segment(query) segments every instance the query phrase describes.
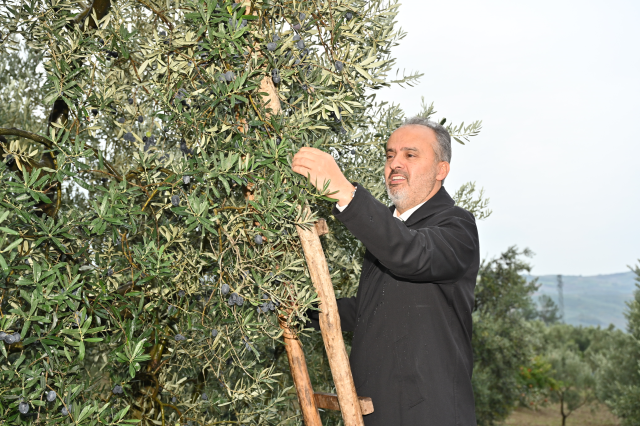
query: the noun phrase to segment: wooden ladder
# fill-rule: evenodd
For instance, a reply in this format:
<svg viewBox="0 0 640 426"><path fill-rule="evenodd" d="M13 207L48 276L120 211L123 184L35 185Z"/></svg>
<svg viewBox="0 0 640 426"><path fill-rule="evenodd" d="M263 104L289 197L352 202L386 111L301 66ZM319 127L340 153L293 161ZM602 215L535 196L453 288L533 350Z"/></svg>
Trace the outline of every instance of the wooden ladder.
<svg viewBox="0 0 640 426"><path fill-rule="evenodd" d="M373 413L373 404L371 398L357 396L343 339L337 304L325 256L318 236L328 233L328 227L325 219L321 219L308 229L296 226L301 241L311 279L320 299L320 326L337 394L313 392L302 347L295 333L287 327L285 317L280 317L280 325L284 332L283 337L292 375L306 426L322 426L318 410L320 408L341 411L345 426L364 426L363 415Z"/></svg>

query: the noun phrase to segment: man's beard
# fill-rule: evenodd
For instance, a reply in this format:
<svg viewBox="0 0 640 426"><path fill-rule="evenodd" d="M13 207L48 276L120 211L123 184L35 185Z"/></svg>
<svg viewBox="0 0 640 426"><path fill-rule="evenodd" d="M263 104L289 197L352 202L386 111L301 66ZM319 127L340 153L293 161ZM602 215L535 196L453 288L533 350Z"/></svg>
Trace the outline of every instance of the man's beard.
<svg viewBox="0 0 640 426"><path fill-rule="evenodd" d="M416 176L410 181L408 177L405 173L391 171L385 180L385 184L388 196L394 205L398 210L405 211L421 203L431 192L435 186L437 171L434 167L433 173ZM389 186L390 176L395 173L404 176L407 184L397 188L392 188Z"/></svg>

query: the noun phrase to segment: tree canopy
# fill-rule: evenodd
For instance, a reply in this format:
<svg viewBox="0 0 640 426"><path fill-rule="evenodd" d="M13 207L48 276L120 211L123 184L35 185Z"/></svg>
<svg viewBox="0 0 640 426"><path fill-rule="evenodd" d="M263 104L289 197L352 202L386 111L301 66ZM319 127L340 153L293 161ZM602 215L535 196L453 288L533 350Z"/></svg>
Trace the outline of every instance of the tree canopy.
<svg viewBox="0 0 640 426"><path fill-rule="evenodd" d="M4 1L0 14L0 149L0 327L1 333L0 412L10 425L33 421L49 424L72 422L79 425L141 423L148 424L190 423L294 424L300 419L283 359L278 316L301 333L306 311L316 301L294 226L309 226L319 215L330 218L331 195L315 189L289 169L290 156L303 146L315 146L332 153L346 173L384 200L380 161L385 141L405 114L397 106L375 103L375 90L391 84L412 84L419 74L390 79L394 61L390 50L404 35L394 26L399 4L385 1L256 1L240 3L210 0L94 0L87 8L67 0ZM338 295L354 291L362 246L330 219L332 234L324 241ZM471 183L457 194L480 214L488 215L486 200L476 197ZM460 143L479 131L481 122L448 127ZM319 369L323 359L310 336L306 344ZM425 106L423 115L434 115L433 106ZM312 215L301 215L304 206L310 206Z"/></svg>

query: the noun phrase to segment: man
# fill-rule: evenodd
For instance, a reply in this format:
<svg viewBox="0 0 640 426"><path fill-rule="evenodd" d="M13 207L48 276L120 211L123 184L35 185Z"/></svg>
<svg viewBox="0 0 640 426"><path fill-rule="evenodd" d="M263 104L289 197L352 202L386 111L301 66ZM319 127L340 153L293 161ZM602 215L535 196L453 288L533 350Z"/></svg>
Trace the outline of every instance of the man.
<svg viewBox="0 0 640 426"><path fill-rule="evenodd" d="M293 157L292 170L305 176L318 188L329 182L329 189L338 201L333 213L366 248L357 297L338 299L338 306L343 330L354 331L350 363L358 395L372 397L375 412L364 417L366 426L476 425L471 379L473 360L471 342L474 290L479 264L479 243L474 217L464 209L457 207L442 185L450 170L451 142L447 130L441 125L417 117L408 120L393 133L388 142L384 175L388 194L395 206L390 209L372 197L365 188L350 183L344 176L331 155L314 148L303 148Z"/></svg>

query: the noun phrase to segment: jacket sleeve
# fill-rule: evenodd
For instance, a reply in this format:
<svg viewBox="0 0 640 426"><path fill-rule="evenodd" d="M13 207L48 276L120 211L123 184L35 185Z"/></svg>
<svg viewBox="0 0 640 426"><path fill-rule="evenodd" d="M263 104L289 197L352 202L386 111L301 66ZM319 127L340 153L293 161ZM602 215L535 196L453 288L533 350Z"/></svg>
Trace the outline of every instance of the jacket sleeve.
<svg viewBox="0 0 640 426"><path fill-rule="evenodd" d="M355 327L356 311L356 297L349 298L343 298L337 299L337 303L341 324L342 331L354 331ZM307 320L305 327L314 329L320 331L319 314L319 310L309 309L306 314ZM317 304L314 308L317 309Z"/></svg>
<svg viewBox="0 0 640 426"><path fill-rule="evenodd" d="M438 214L437 225L414 230L407 227L404 222L394 218L390 210L359 185L354 197L344 211L340 212L334 208L333 215L342 222L357 239L361 241L380 263L396 276L412 281L420 282L451 283L461 278L475 259L478 248L478 238L476 225L472 215L456 214L450 209Z"/></svg>
<svg viewBox="0 0 640 426"><path fill-rule="evenodd" d="M354 331L356 322L356 297L352 297L348 298L343 298L337 299L338 310L341 321L341 325L342 331Z"/></svg>

